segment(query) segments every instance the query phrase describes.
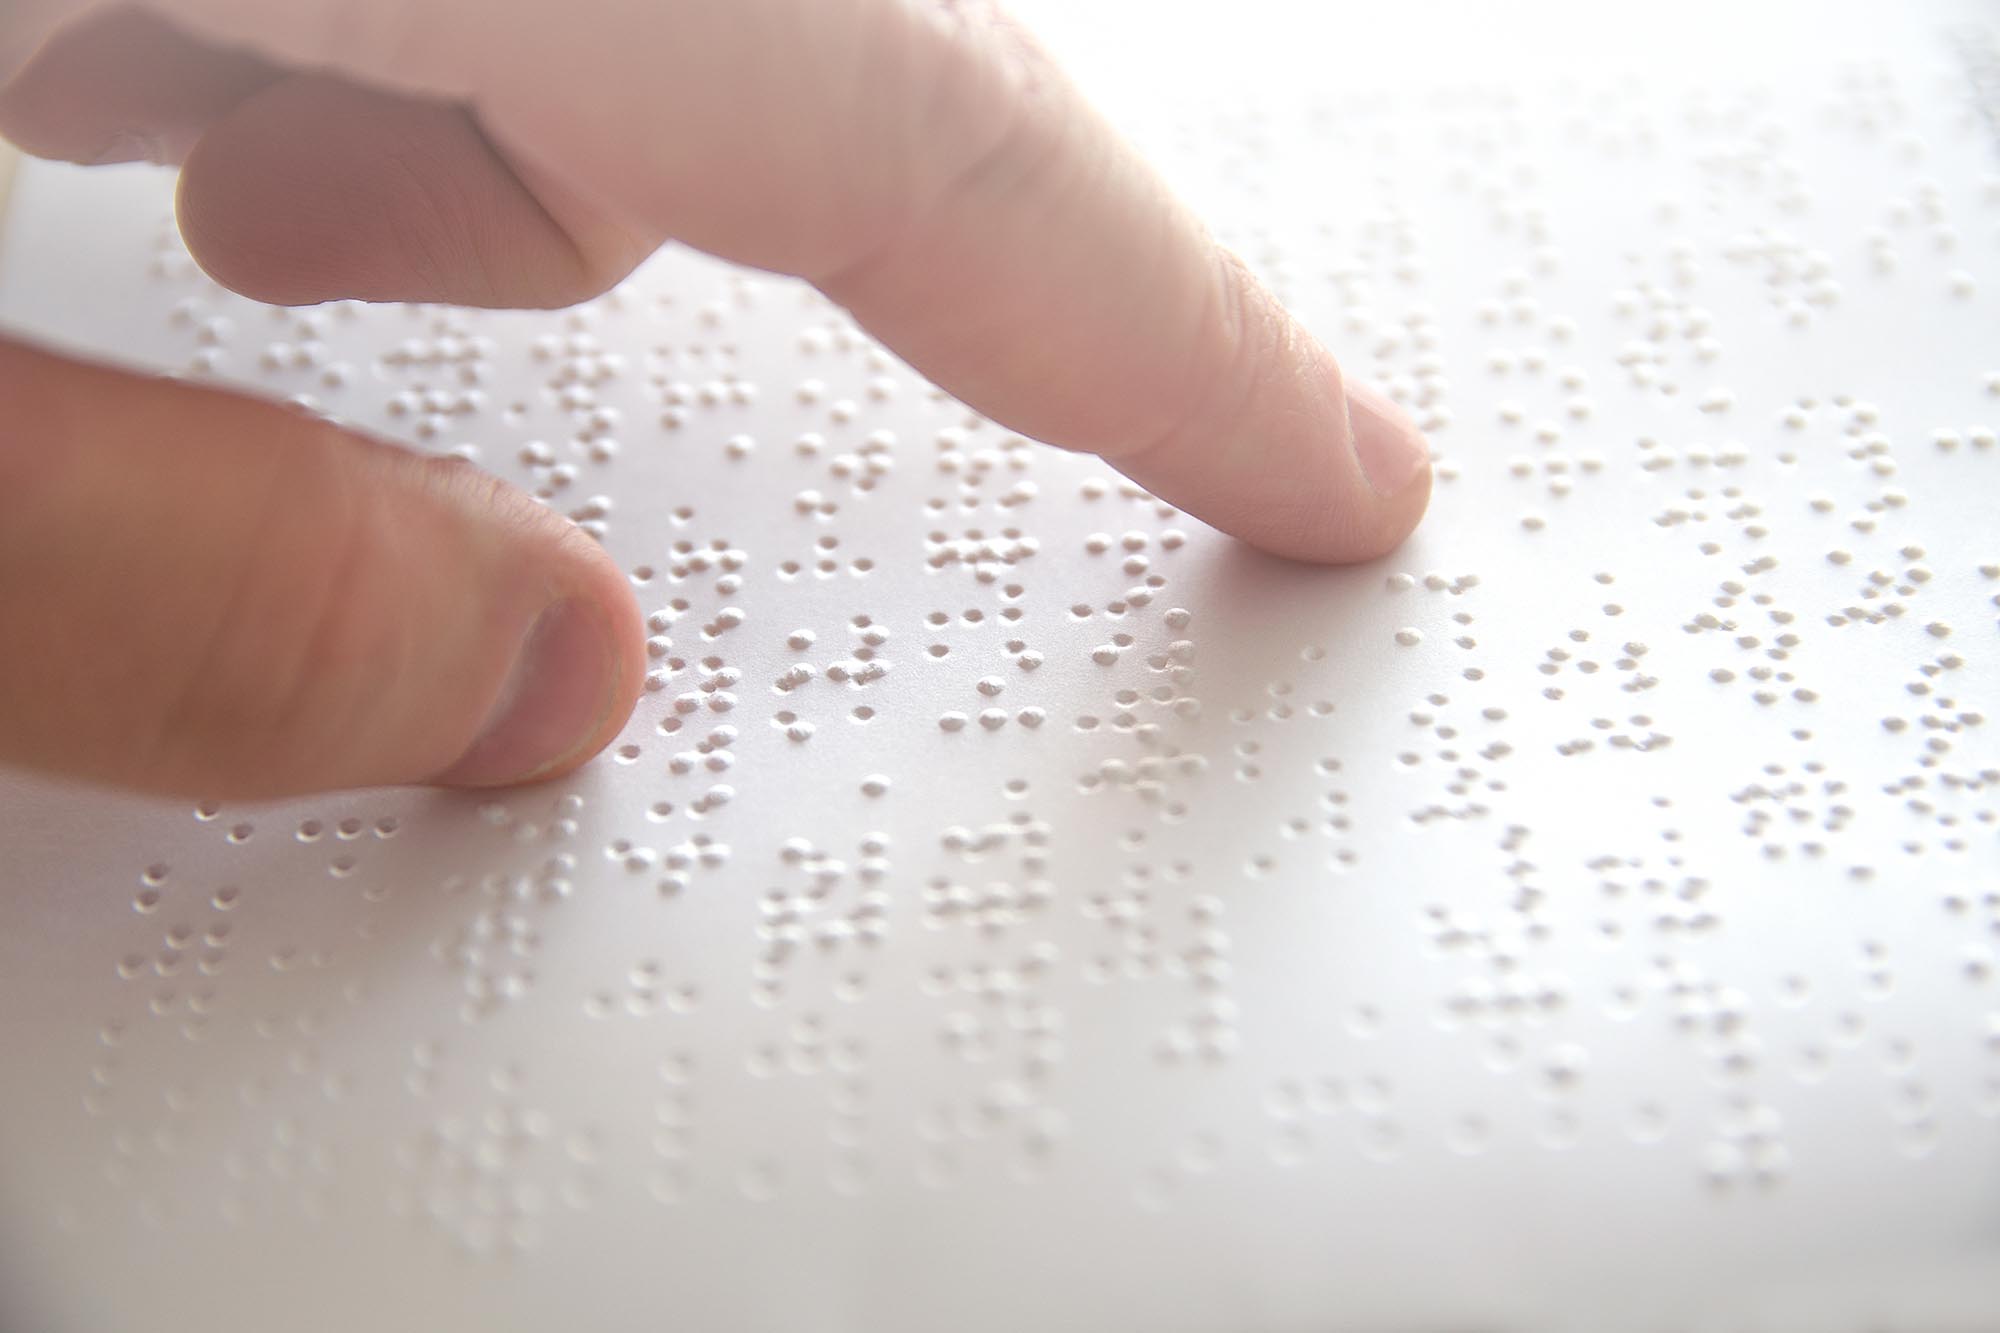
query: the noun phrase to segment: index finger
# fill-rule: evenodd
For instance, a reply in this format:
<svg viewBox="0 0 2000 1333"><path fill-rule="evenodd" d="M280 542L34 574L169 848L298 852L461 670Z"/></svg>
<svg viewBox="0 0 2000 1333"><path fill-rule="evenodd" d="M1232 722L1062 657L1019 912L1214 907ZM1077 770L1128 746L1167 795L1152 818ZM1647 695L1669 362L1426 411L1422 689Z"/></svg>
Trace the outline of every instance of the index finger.
<svg viewBox="0 0 2000 1333"><path fill-rule="evenodd" d="M526 0L293 0L151 0L151 7L213 39L245 41L270 59L335 70L365 84L462 100L527 181L543 180L645 234L676 237L730 259L805 276L850 309L860 323L935 382L996 422L1051 443L1098 453L1163 499L1272 551L1300 558L1355 561L1391 550L1421 517L1431 487L1427 452L1413 424L1382 396L1347 389L1334 359L1224 250L1081 96L1027 34L984 0L653 0L594 0L555 8Z"/></svg>

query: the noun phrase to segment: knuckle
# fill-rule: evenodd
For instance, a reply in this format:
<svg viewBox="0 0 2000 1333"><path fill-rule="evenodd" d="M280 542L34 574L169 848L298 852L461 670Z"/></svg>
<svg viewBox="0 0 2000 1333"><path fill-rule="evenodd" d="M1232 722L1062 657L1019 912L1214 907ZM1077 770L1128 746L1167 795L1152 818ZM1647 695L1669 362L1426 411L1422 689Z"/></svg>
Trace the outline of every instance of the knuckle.
<svg viewBox="0 0 2000 1333"><path fill-rule="evenodd" d="M1292 339L1290 319L1264 291L1241 258L1217 246L1213 276L1205 298L1184 339L1185 349L1173 373L1162 381L1159 412L1124 444L1104 454L1118 465L1136 465L1148 459L1193 448L1207 449L1220 445L1251 416L1271 377L1288 361Z"/></svg>
<svg viewBox="0 0 2000 1333"><path fill-rule="evenodd" d="M828 262L803 272L821 288L831 291L859 286L924 239L941 220L978 206L983 197L1031 193L1071 145L1064 116L1076 108L1062 94L1056 67L1029 32L992 0L934 0L915 11L900 5L892 7L902 20L920 12L930 20L913 32L908 22L875 26L878 53L862 58L866 66L905 71L894 96L904 104L890 117L897 124L922 126L922 131L870 146L869 155L886 161L880 175L889 188L871 193L848 219Z"/></svg>
<svg viewBox="0 0 2000 1333"><path fill-rule="evenodd" d="M1013 93L1031 99L1047 86L1054 71L1053 63L1033 33L999 0L933 0L933 12L940 16L947 34L966 54L1001 74Z"/></svg>
<svg viewBox="0 0 2000 1333"><path fill-rule="evenodd" d="M440 510L454 514L477 515L481 527L489 527L511 538L529 541L551 534L575 530L574 525L515 485L494 474L454 457L412 454L393 449L390 466L409 469L412 489L428 497Z"/></svg>

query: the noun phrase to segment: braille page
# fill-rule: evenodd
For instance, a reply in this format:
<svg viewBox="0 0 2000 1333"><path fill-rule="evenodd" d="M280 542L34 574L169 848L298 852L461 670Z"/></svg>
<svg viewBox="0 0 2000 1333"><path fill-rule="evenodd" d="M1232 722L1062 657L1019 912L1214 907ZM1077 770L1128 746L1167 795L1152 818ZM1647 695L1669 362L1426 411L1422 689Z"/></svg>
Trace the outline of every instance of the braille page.
<svg viewBox="0 0 2000 1333"><path fill-rule="evenodd" d="M1409 405L1437 450L1433 510L1409 545L1373 566L1321 570L1260 557L1084 459L1021 439L934 391L807 287L670 249L609 295L566 313L254 305L207 282L177 241L165 174L24 166L0 257L0 316L11 329L143 366L240 385L493 470L576 520L627 569L650 633L648 688L619 740L570 779L486 796L386 789L259 806L148 801L0 775L0 1324L24 1330L683 1330L1988 1329L2000 1326L2000 32L1984 6L1537 8L1374 14L1345 42L1338 14L1042 5L1029 13L1187 197L1349 367Z"/></svg>

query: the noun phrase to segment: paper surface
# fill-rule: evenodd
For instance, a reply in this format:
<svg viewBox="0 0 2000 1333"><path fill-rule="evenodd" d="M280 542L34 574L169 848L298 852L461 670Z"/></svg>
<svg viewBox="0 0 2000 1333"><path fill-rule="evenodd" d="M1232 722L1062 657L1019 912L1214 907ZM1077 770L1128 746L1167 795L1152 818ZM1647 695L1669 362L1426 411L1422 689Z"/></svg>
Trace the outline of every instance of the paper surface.
<svg viewBox="0 0 2000 1333"><path fill-rule="evenodd" d="M304 402L422 448L459 449L594 528L653 618L659 679L612 750L570 780L490 798L388 790L261 807L161 804L0 777L0 1312L20 1329L682 1329L1995 1328L2000 1311L2000 149L1990 12L1939 4L1812 22L1807 9L1756 11L1780 53L1632 48L1644 78L1577 63L1548 80L1497 61L1483 80L1423 68L1340 87L1107 86L1112 112L1357 376L1385 385L1430 427L1441 468L1432 513L1405 550L1373 567L1323 571L1264 559L1138 493L1099 464L1020 440L936 394L806 288L670 251L609 297L564 314L252 306L203 280L173 239L163 175L24 168L0 262L0 321L55 341ZM1120 7L1048 16L1084 73L1117 65Z"/></svg>

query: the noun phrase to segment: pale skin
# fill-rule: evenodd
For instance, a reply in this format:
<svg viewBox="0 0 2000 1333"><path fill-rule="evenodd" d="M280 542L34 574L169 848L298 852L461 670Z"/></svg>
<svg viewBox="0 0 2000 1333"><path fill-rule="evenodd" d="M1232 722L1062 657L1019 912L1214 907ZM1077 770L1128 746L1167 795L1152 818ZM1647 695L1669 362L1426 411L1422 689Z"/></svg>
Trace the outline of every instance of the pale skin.
<svg viewBox="0 0 2000 1333"><path fill-rule="evenodd" d="M1271 553L1330 564L1382 556L1406 538L1427 505L1432 472L1417 428L1385 397L1344 383L1333 358L1222 251L1021 30L986 0L154 0L9 0L0 11L0 133L32 154L89 163L147 157L181 165L179 217L190 250L214 278L254 298L292 305L347 298L553 308L598 295L669 239L813 282L922 373L998 423L1051 444L1095 453L1169 502ZM645 669L640 614L624 575L593 541L516 490L466 465L421 457L241 395L126 374L0 338L0 763L176 796L264 797L376 784L500 785L555 776L596 755L631 715Z"/></svg>

